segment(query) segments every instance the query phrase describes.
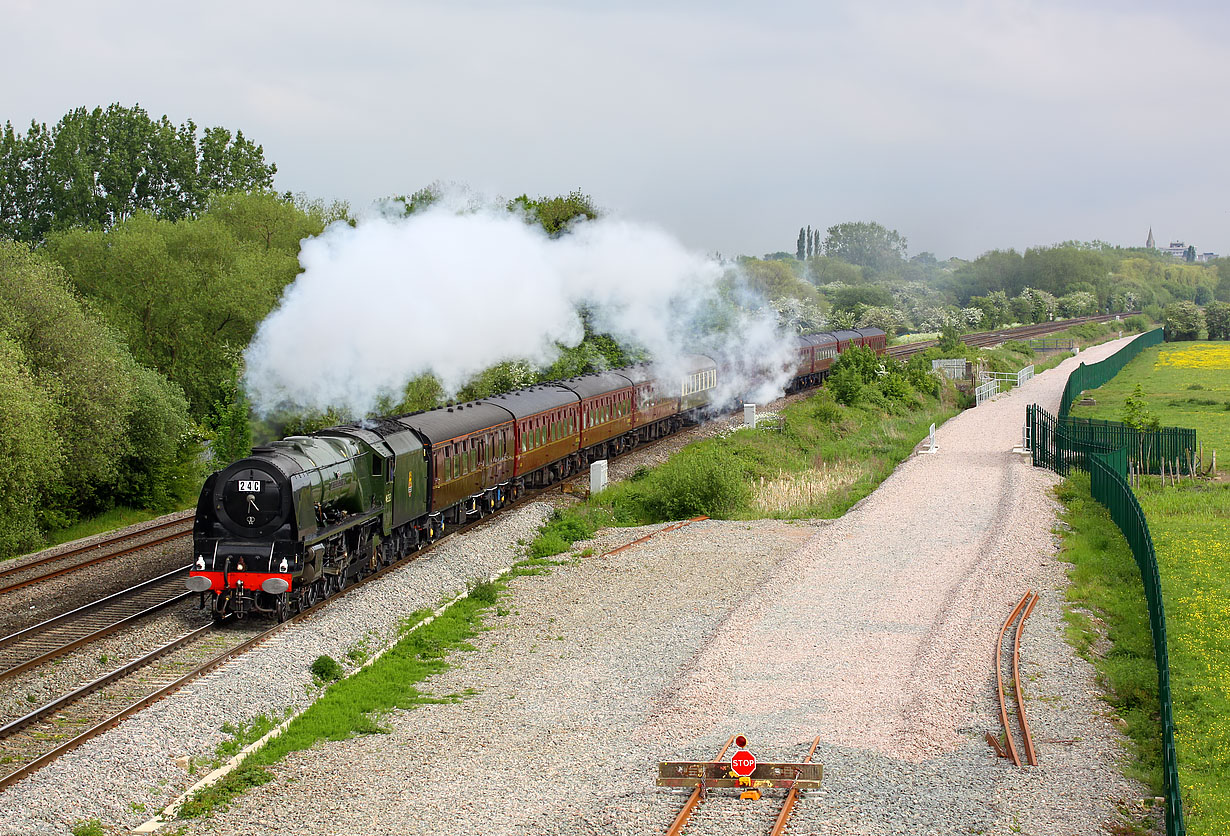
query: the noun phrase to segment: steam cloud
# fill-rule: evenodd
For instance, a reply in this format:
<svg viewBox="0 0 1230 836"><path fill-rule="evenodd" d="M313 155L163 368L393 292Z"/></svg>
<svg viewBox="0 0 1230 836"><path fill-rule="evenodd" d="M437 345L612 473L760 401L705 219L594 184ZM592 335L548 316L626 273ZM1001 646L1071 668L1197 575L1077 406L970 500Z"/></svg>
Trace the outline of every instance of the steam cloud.
<svg viewBox="0 0 1230 836"><path fill-rule="evenodd" d="M571 233L554 239L519 217L500 208L460 208L451 198L408 217L370 217L353 227L338 223L302 245L300 259L304 272L288 287L278 308L262 322L246 354L246 392L260 414L289 406L312 408L342 407L358 417L370 411L382 394L398 399L407 382L428 371L452 394L483 368L514 358L547 365L558 355L557 342L574 347L584 336L576 306L589 306L595 327L622 342L646 347L663 373L677 374L687 354L705 353L742 372L724 375L722 395L736 396L758 386L761 401L779 393L787 375L778 373L792 355L789 338L778 330L774 314L748 295L726 337L700 345L695 339L719 298L719 281L729 269L713 259L693 253L660 230L620 220L602 219L576 225Z"/></svg>

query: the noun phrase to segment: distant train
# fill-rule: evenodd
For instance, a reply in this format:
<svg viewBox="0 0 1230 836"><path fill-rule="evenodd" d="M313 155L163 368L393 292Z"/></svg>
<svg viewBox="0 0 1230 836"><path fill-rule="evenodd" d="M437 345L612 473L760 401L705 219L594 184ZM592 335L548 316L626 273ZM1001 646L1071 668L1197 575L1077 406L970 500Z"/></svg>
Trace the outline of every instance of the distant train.
<svg viewBox="0 0 1230 836"><path fill-rule="evenodd" d="M681 376L660 377L649 364L590 374L433 410L338 426L254 448L251 455L209 476L197 504L194 528L194 564L186 585L208 599L215 619L260 613L284 620L361 577L442 536L449 529L498 510L530 488L545 486L581 471L594 461L616 456L640 444L677 432L719 405L712 402L719 383L719 365L705 355L687 357ZM886 333L872 328L798 336L797 362L787 391L819 385L840 353L858 345L886 353Z"/></svg>

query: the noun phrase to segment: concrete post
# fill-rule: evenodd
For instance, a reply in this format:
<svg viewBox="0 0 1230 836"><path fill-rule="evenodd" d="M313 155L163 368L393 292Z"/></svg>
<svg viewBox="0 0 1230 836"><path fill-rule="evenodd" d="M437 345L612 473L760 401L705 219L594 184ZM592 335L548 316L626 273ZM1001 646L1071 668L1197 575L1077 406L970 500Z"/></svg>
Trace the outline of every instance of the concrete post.
<svg viewBox="0 0 1230 836"><path fill-rule="evenodd" d="M591 464L590 479L590 491L591 495L599 493L607 486L608 480L608 461L604 459L595 461Z"/></svg>
<svg viewBox="0 0 1230 836"><path fill-rule="evenodd" d="M752 403L744 403L744 424L747 426L755 427L757 418L756 415L756 404Z"/></svg>

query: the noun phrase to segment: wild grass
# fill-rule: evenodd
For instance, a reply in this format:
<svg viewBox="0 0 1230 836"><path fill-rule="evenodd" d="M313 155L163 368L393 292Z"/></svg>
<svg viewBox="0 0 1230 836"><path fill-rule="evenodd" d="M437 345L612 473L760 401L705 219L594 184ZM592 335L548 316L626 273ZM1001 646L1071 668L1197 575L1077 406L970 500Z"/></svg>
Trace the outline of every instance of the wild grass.
<svg viewBox="0 0 1230 836"><path fill-rule="evenodd" d="M1161 744L1156 670L1146 603L1140 573L1127 542L1105 508L1090 496L1090 476L1075 471L1056 491L1064 507L1061 518L1069 528L1064 531L1061 558L1070 563L1067 599L1071 606L1067 617L1069 641L1078 652L1095 665L1117 714L1124 720L1134 755L1127 772L1147 784L1156 796L1162 793ZM1093 649L1108 642L1105 654L1096 654ZM1096 622L1084 613L1096 615Z"/></svg>
<svg viewBox="0 0 1230 836"><path fill-rule="evenodd" d="M767 480L761 476L760 485L753 490L751 508L764 516L777 517L806 513L806 509L823 507L828 496L838 490L847 489L859 479L863 472L863 467L856 461L832 464L823 464L816 469L795 473L780 472L778 477Z"/></svg>
<svg viewBox="0 0 1230 836"><path fill-rule="evenodd" d="M461 699L460 695L433 696L417 687L427 678L448 668L448 655L473 648L469 641L482 626L482 614L494 604L504 584L497 582L475 583L469 595L453 604L431 623L417 627L407 626L408 632L376 662L328 686L316 702L290 723L285 732L249 756L242 765L218 783L192 796L180 811L180 817L195 818L225 807L249 788L267 783L275 777L267 768L293 752L305 750L320 741L341 741L361 734L388 733L381 719L394 709L409 709L422 704L451 702Z"/></svg>

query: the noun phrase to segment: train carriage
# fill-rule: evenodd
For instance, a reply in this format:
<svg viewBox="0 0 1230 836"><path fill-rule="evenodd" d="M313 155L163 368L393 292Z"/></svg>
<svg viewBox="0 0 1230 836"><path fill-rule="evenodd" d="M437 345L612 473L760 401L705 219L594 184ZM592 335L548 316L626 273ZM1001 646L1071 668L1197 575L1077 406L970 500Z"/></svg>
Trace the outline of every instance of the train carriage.
<svg viewBox="0 0 1230 836"><path fill-rule="evenodd" d="M682 378L678 383L680 395L679 412L689 422L697 420L702 410L711 404L718 384L717 363L712 359L703 355L691 355L684 358L684 364L682 370Z"/></svg>
<svg viewBox="0 0 1230 836"><path fill-rule="evenodd" d="M578 465L580 414L580 399L573 391L554 385L538 385L529 388L487 398L481 402L504 408L513 416L514 435L513 444L514 463L512 476L515 488L546 485L575 471Z"/></svg>
<svg viewBox="0 0 1230 836"><path fill-rule="evenodd" d="M559 386L576 394L579 400L580 418L580 434L579 445L582 466L599 459L622 452L626 444L624 436L632 430L635 408L635 391L631 380L620 372L600 372L580 376L557 382Z"/></svg>
<svg viewBox="0 0 1230 836"><path fill-rule="evenodd" d="M632 382L634 395L632 428L636 439L641 442L658 438L676 431L679 425L679 390L660 379L655 368L649 364L640 364L618 370Z"/></svg>
<svg viewBox="0 0 1230 836"><path fill-rule="evenodd" d="M428 491L429 516L441 523L460 524L468 514L482 515L503 504L513 472L515 427L512 413L497 405L480 401L455 405L398 417L395 422L417 433L431 462L431 480L424 488Z"/></svg>

